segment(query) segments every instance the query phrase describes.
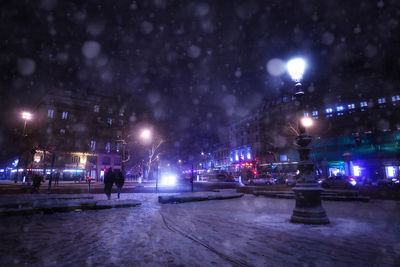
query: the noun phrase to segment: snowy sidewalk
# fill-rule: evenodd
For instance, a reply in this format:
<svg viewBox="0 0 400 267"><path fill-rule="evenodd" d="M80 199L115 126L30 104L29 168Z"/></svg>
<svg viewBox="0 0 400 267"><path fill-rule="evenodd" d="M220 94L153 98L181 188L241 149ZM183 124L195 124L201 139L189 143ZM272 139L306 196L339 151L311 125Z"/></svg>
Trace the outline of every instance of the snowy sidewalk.
<svg viewBox="0 0 400 267"><path fill-rule="evenodd" d="M395 266L400 260L400 201L344 202L322 201L332 224L320 226L293 224L289 220L296 202L291 199L284 199L257 197L250 195L223 201L207 201L183 203L178 205L167 205L158 203L158 196L167 194L147 194L123 194L120 201L127 199L136 199L143 204L135 208L95 210L44 215L36 214L32 216L4 217L0 226L0 235L2 239L0 246L0 266L101 266L105 265L116 266L325 266ZM107 199L104 194L97 194L93 199L98 201ZM118 201L113 193L111 201Z"/></svg>

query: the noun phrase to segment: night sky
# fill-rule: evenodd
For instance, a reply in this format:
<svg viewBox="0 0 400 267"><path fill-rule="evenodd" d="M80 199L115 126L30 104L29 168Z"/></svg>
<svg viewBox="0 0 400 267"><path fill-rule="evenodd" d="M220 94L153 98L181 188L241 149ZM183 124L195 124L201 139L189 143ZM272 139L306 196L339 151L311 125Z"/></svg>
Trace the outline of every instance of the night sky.
<svg viewBox="0 0 400 267"><path fill-rule="evenodd" d="M123 92L146 104L148 117L162 125L168 125L173 144L179 149L189 144L200 149L203 138L214 140L229 123L248 115L261 104L264 98L271 98L292 90L292 82L283 68L286 61L293 56L304 56L308 63L304 83L309 93L314 93L321 96L321 101L327 101L342 93L349 95L370 94L376 90L389 92L398 91L400 62L400 2L395 0L377 1L278 1L174 1L160 0L138 1L69 1L44 0L40 1L1 1L0 43L1 105L2 119L0 141L2 145L6 143L13 126L9 118L17 115L9 113L20 107L32 107L48 90L79 90L86 87L101 92Z"/></svg>

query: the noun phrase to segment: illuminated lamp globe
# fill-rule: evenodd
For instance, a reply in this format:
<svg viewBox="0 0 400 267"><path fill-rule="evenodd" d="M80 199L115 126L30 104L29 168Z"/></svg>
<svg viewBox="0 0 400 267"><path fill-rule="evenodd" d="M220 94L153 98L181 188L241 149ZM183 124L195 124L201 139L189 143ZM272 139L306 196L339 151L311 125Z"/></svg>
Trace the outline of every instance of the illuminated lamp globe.
<svg viewBox="0 0 400 267"><path fill-rule="evenodd" d="M294 81L299 82L303 77L306 66L306 65L305 61L301 58L297 58L290 60L287 64L287 69L291 77Z"/></svg>
<svg viewBox="0 0 400 267"><path fill-rule="evenodd" d="M144 140L146 141L150 139L151 137L151 131L147 129L146 129L142 131L140 137Z"/></svg>
<svg viewBox="0 0 400 267"><path fill-rule="evenodd" d="M22 112L21 117L22 115L22 119L27 120L31 120L32 118L32 114L28 112Z"/></svg>
<svg viewBox="0 0 400 267"><path fill-rule="evenodd" d="M307 117L303 117L301 120L301 124L305 127L308 128L306 127L311 127L313 124L313 120L311 118Z"/></svg>

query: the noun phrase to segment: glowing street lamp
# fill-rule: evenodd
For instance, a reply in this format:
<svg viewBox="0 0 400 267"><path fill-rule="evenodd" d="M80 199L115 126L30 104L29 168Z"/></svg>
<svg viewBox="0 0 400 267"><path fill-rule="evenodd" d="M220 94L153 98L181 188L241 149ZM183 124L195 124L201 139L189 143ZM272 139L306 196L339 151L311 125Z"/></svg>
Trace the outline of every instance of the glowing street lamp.
<svg viewBox="0 0 400 267"><path fill-rule="evenodd" d="M287 63L287 69L291 77L295 82L299 82L302 80L306 66L304 59L300 58L294 58Z"/></svg>
<svg viewBox="0 0 400 267"><path fill-rule="evenodd" d="M32 118L32 114L28 112L22 112L22 114L21 115L24 120L31 120Z"/></svg>
<svg viewBox="0 0 400 267"><path fill-rule="evenodd" d="M295 98L298 103L297 117L298 121L297 125L299 134L296 139L300 160L298 164L299 174L296 185L293 189L296 196L296 206L291 217L291 222L309 224L326 224L330 222L321 203L320 194L322 190L316 180L314 168L314 165L310 157L312 137L306 133L306 128L311 127L313 123L312 119L308 117L302 117L304 113L302 99L305 93L302 89L301 81L303 77L306 66L305 60L301 58L296 58L291 60L287 64L287 69L291 77L295 83Z"/></svg>
<svg viewBox="0 0 400 267"><path fill-rule="evenodd" d="M307 117L303 117L301 120L301 124L305 127L308 128L312 126L313 124L313 120L311 118Z"/></svg>
<svg viewBox="0 0 400 267"><path fill-rule="evenodd" d="M142 131L140 135L140 138L145 141L150 141L151 139L151 131L149 129L146 129L142 130Z"/></svg>
<svg viewBox="0 0 400 267"><path fill-rule="evenodd" d="M30 121L32 118L33 117L31 113L27 112L23 112L22 111L21 116L24 121L23 137L24 136L28 135L26 133L26 129L27 121Z"/></svg>

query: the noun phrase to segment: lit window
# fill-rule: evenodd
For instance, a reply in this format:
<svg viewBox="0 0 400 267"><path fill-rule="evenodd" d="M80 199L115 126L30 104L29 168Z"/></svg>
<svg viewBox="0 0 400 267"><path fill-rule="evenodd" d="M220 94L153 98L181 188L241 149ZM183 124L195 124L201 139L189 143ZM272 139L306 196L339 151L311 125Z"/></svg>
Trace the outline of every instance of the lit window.
<svg viewBox="0 0 400 267"><path fill-rule="evenodd" d="M360 102L360 107L367 107L368 105L366 101L362 101L364 102Z"/></svg>
<svg viewBox="0 0 400 267"><path fill-rule="evenodd" d="M305 112L304 115L304 117L309 117L309 113L307 112Z"/></svg>
<svg viewBox="0 0 400 267"><path fill-rule="evenodd" d="M48 118L53 118L54 114L54 110L50 109L49 111L48 109Z"/></svg>
<svg viewBox="0 0 400 267"><path fill-rule="evenodd" d="M116 148L116 152L120 152L120 144L118 141Z"/></svg>
<svg viewBox="0 0 400 267"><path fill-rule="evenodd" d="M120 117L121 116L124 116L124 108L121 108L119 112Z"/></svg>
<svg viewBox="0 0 400 267"><path fill-rule="evenodd" d="M336 110L337 108L337 111L343 111L344 109L344 107L342 106L337 106Z"/></svg>
<svg viewBox="0 0 400 267"><path fill-rule="evenodd" d="M331 108L327 108L326 111L326 113L332 113L333 111L333 109Z"/></svg>
<svg viewBox="0 0 400 267"><path fill-rule="evenodd" d="M379 104L383 104L386 103L386 99L384 98L379 98L378 101Z"/></svg>
<svg viewBox="0 0 400 267"><path fill-rule="evenodd" d="M400 95L395 95L397 96L392 96L392 100L393 102L400 101Z"/></svg>
<svg viewBox="0 0 400 267"><path fill-rule="evenodd" d="M111 149L111 145L109 141L108 143L107 141L105 149L107 153L108 152L109 153Z"/></svg>
<svg viewBox="0 0 400 267"><path fill-rule="evenodd" d="M90 147L93 152L96 148L96 141L92 140L91 139L90 146Z"/></svg>
<svg viewBox="0 0 400 267"><path fill-rule="evenodd" d="M68 112L62 112L62 119L66 120L68 117Z"/></svg>
<svg viewBox="0 0 400 267"><path fill-rule="evenodd" d="M386 176L388 178L393 178L397 176L397 168L394 166L385 166Z"/></svg>
<svg viewBox="0 0 400 267"><path fill-rule="evenodd" d="M65 129L60 129L60 134L65 134Z"/></svg>
<svg viewBox="0 0 400 267"><path fill-rule="evenodd" d="M348 104L348 109L354 109L355 108L355 104Z"/></svg>
<svg viewBox="0 0 400 267"><path fill-rule="evenodd" d="M357 176L361 176L361 168L358 166L354 165L353 168L353 172L354 176L359 177Z"/></svg>
<svg viewBox="0 0 400 267"><path fill-rule="evenodd" d="M108 124L111 125L112 125L112 118L108 118L107 121Z"/></svg>
<svg viewBox="0 0 400 267"><path fill-rule="evenodd" d="M283 102L287 102L287 97L284 97L282 98Z"/></svg>
<svg viewBox="0 0 400 267"><path fill-rule="evenodd" d="M94 105L94 112L99 112L99 105Z"/></svg>
<svg viewBox="0 0 400 267"><path fill-rule="evenodd" d="M312 115L315 116L319 115L318 114L318 111L312 111Z"/></svg>

